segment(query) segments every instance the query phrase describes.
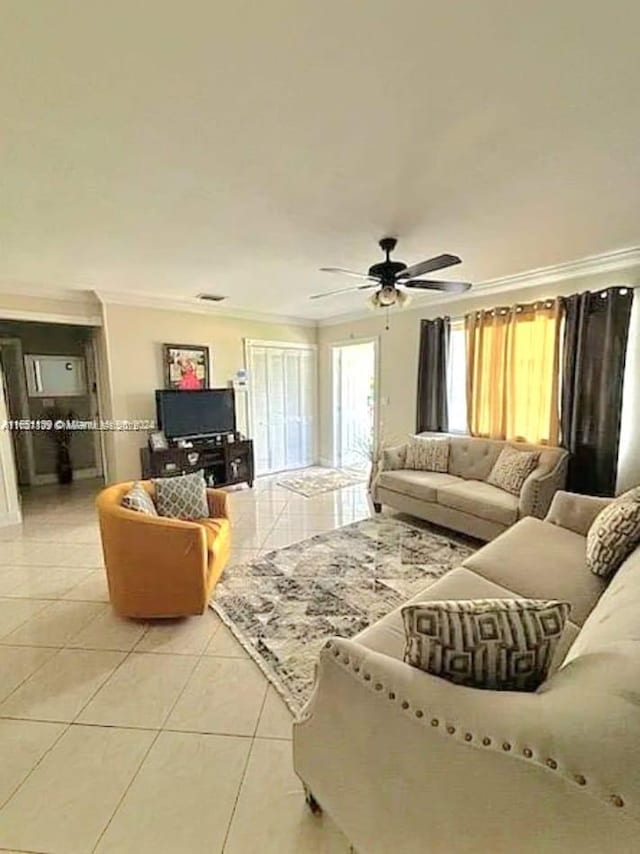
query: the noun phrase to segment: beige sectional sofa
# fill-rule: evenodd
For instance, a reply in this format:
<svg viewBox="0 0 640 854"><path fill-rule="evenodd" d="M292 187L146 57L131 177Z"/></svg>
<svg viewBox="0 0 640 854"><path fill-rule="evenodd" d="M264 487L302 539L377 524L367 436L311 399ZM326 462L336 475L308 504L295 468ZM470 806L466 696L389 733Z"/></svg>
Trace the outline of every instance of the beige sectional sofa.
<svg viewBox="0 0 640 854"><path fill-rule="evenodd" d="M535 597L568 600L573 610L549 677L535 693L498 692L458 686L403 663L404 633L398 609L350 640L332 639L321 652L315 692L294 728L294 760L297 774L350 840L358 854L487 854L601 854L608 851L624 854L640 851L640 548L631 554L608 585L585 566L585 535L592 521L608 500L557 492L545 521L527 516L419 595L414 600Z"/></svg>
<svg viewBox="0 0 640 854"><path fill-rule="evenodd" d="M524 483L520 496L516 496L486 482L505 442L504 441L450 435L449 469L447 473L409 470L405 469L406 445L384 450L380 468L372 486L372 496L377 512L384 505L426 520L470 535L486 541L491 540L524 516L544 517L556 491L565 485L569 455L563 448L518 444L524 450L536 450L540 453L538 465Z"/></svg>

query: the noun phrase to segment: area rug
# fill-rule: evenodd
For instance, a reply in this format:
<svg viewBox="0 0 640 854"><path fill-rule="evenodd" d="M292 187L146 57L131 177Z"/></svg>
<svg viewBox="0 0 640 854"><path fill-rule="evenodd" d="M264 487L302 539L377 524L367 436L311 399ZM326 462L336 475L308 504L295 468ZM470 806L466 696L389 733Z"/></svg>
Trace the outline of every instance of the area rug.
<svg viewBox="0 0 640 854"><path fill-rule="evenodd" d="M283 487L307 498L311 498L324 493L365 482L367 478L367 473L360 471L345 469L315 468L300 473L285 477L277 481L277 485Z"/></svg>
<svg viewBox="0 0 640 854"><path fill-rule="evenodd" d="M248 564L229 566L218 583L210 605L229 628L279 692L293 713L299 712L311 693L319 650L328 637L336 635L349 638L391 611L463 561L477 549L476 541L432 527L421 527L394 517L379 517L358 522L269 553Z"/></svg>

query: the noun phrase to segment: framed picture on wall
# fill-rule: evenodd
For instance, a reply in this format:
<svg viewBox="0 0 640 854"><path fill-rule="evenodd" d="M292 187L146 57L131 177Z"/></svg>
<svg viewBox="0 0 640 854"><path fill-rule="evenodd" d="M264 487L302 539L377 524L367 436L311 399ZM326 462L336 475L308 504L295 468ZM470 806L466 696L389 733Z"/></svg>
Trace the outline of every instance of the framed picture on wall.
<svg viewBox="0 0 640 854"><path fill-rule="evenodd" d="M209 388L209 350L208 346L174 344L163 344L163 357L165 389L181 389L188 390Z"/></svg>

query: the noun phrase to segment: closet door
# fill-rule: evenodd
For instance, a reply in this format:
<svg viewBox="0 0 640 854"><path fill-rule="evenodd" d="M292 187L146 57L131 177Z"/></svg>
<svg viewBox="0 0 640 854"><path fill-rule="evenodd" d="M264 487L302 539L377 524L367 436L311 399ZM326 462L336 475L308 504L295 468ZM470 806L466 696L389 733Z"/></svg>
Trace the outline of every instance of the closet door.
<svg viewBox="0 0 640 854"><path fill-rule="evenodd" d="M316 410L317 383L316 364L316 351L306 349L300 352L299 374L300 378L300 444L301 466L312 466L316 461L316 420L315 416Z"/></svg>
<svg viewBox="0 0 640 854"><path fill-rule="evenodd" d="M250 404L250 420L252 435L254 442L254 455L255 467L258 474L268 471L270 466L269 444L269 416L268 393L267 357L265 347L252 347L248 354L248 359L251 385Z"/></svg>
<svg viewBox="0 0 640 854"><path fill-rule="evenodd" d="M254 441L257 473L263 474L307 466L313 464L315 455L315 408L316 368L315 353L312 349L248 342L247 347L247 358L249 373L249 387L251 430Z"/></svg>
<svg viewBox="0 0 640 854"><path fill-rule="evenodd" d="M302 449L302 440L301 433L302 419L301 380L300 373L301 351L292 349L284 352L285 408L285 455L287 468L298 468L305 465Z"/></svg>
<svg viewBox="0 0 640 854"><path fill-rule="evenodd" d="M287 467L286 458L286 388L284 370L285 366L284 355L281 349L267 348L267 379L268 409L269 416L268 423L269 447L269 471L281 471Z"/></svg>

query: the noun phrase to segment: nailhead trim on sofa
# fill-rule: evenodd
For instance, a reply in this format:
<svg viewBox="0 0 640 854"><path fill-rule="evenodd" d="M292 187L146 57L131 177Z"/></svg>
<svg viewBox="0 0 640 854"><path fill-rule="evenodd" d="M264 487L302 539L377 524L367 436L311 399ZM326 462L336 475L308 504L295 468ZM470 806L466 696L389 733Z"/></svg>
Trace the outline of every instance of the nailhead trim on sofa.
<svg viewBox="0 0 640 854"><path fill-rule="evenodd" d="M554 758L549 757L542 761L535 759L533 750L525 746L518 755L552 771L559 770L559 764ZM477 743L486 748L492 746L493 742L489 736L483 736L481 740L474 739L474 734L468 731L462 731L462 741L466 743ZM335 641L326 641L324 649L329 650L335 647L333 654L341 665L349 665L349 656L344 654L340 660L340 650L336 645ZM581 787L587 786L587 780L585 776L579 773L566 773L560 772L567 780ZM621 795L613 793L609 795L606 800L611 805L617 808L624 808L626 804ZM421 721L425 719L425 711L421 709L415 709L412 716ZM428 720L432 728L440 728L440 718L432 717ZM446 733L451 736L455 735L458 731L453 724L447 724ZM512 752L511 742L503 741L500 746L504 752ZM395 689L389 688L387 695L388 700L392 701L396 699L397 694ZM363 675L363 681L371 686L372 674L366 671ZM373 686L375 692L382 691L385 687L382 682L375 682ZM403 711L410 710L410 703L404 699L400 704ZM354 662L351 669L356 675L360 670L360 666ZM306 715L304 719L308 719L310 715Z"/></svg>

